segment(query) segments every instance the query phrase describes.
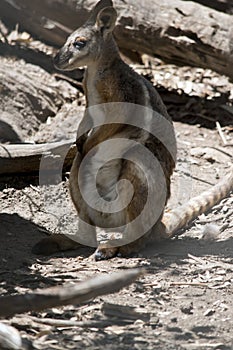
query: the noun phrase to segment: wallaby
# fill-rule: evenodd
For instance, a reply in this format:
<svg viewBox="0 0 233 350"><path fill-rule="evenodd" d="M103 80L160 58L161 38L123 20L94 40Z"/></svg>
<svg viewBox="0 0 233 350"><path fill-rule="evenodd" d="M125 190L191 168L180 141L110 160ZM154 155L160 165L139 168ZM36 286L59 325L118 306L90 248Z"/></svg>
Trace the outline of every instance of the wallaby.
<svg viewBox="0 0 233 350"><path fill-rule="evenodd" d="M83 81L87 108L77 133L77 154L73 163L70 175L70 189L71 197L79 215L80 221L78 232L81 242L83 235L87 234L93 245L97 244L95 226L102 227L113 232L112 238L98 246L95 255L96 260L108 259L117 255L124 256L137 251L148 241L150 236L158 239L171 237L179 230L200 214L208 210L229 193L233 188L233 171L218 184L181 207L164 214L164 210L170 194L170 179L176 162L176 144L172 122L159 95L150 82L131 69L121 58L112 33L118 16L111 0L100 0L93 9L87 22L71 34L54 59L56 67L61 70L73 70L83 66L87 67ZM78 244L63 235L54 235L38 243L35 252L48 254L56 251L76 248ZM121 203L120 210L109 211L108 207L113 202ZM95 120L95 113L102 116L102 123L98 124ZM102 204L96 209L92 205L95 201ZM151 154L156 159L155 166L151 164ZM85 200L85 194L90 198L91 204ZM82 165L87 156L88 166ZM134 114L139 123L132 122ZM147 203L147 212L142 211ZM122 238L117 239L119 231ZM124 140L130 140L129 145ZM129 123L127 114L130 114ZM133 192L129 183L133 186ZM96 198L96 188L98 193Z"/></svg>

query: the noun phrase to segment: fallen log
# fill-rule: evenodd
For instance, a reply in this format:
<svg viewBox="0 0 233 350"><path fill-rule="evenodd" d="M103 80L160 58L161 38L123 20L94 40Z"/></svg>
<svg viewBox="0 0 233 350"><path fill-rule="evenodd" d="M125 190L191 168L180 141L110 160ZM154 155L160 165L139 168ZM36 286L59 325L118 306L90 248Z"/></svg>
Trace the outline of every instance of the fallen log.
<svg viewBox="0 0 233 350"><path fill-rule="evenodd" d="M22 144L10 145L0 144L0 175L18 174L29 173L36 173L40 171L60 171L69 169L71 166L76 153L76 146L74 145L74 141L68 140L70 141L64 141L52 143L42 144Z"/></svg>
<svg viewBox="0 0 233 350"><path fill-rule="evenodd" d="M115 0L114 2L119 14L118 24L115 30L115 35L121 49L156 55L166 61L181 65L191 65L211 69L228 76L233 79L232 61L233 57L233 37L232 16L201 5L195 2L176 0L163 0L162 5L160 0L137 1L133 0ZM69 0L65 2L60 0L16 0L12 1L2 0L0 6L1 18L6 22L14 25L19 22L21 28L54 45L61 46L70 32L79 26L86 20L95 1L91 0L81 1Z"/></svg>
<svg viewBox="0 0 233 350"><path fill-rule="evenodd" d="M201 4L210 8L212 8L218 11L220 11L226 13L233 14L233 4L232 0L193 0L193 1ZM186 0L184 1L188 1L190 0Z"/></svg>
<svg viewBox="0 0 233 350"><path fill-rule="evenodd" d="M58 80L53 76L41 68L31 64L27 64L21 60L0 57L0 142L5 143L18 143L27 142L28 139L33 140L33 137L38 130L41 124L44 124L48 118L57 115L62 105L77 98L78 91L66 81Z"/></svg>
<svg viewBox="0 0 233 350"><path fill-rule="evenodd" d="M3 323L0 323L0 348L4 350L22 350L22 339L17 329L15 329L15 328Z"/></svg>
<svg viewBox="0 0 233 350"><path fill-rule="evenodd" d="M141 269L132 269L121 272L113 273L109 275L101 275L75 285L58 286L50 288L44 289L21 295L5 296L0 297L0 317L10 317L14 315L31 311L40 311L49 308L73 304L78 304L89 301L89 300L98 296L117 292L124 287L132 283L145 272Z"/></svg>

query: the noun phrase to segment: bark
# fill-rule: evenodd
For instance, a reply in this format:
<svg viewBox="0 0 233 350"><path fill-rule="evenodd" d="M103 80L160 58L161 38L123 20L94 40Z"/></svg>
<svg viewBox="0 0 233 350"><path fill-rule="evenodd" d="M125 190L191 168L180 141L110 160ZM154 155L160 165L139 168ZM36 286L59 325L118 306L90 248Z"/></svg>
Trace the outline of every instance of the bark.
<svg viewBox="0 0 233 350"><path fill-rule="evenodd" d="M57 173L61 170L59 175L63 174L62 173L62 169L65 170L69 169L71 166L76 153L76 147L72 141L65 141L53 143L43 144L37 144L33 145L29 144L5 145L0 145L0 175L16 174L29 173L35 173L40 171L53 172L57 171Z"/></svg>
<svg viewBox="0 0 233 350"><path fill-rule="evenodd" d="M233 4L232 0L194 0L194 2L196 2L208 7L209 7L218 11L220 11L226 13L233 14ZM188 1L190 0L186 0L184 1Z"/></svg>
<svg viewBox="0 0 233 350"><path fill-rule="evenodd" d="M132 270L114 273L107 275L98 276L75 285L59 286L40 290L30 293L22 295L4 296L0 298L0 317L10 317L16 314L32 311L40 311L49 308L72 304L77 304L89 301L89 300L98 296L117 292L124 287L134 282L137 278L143 274L144 270L136 269L130 269Z"/></svg>
<svg viewBox="0 0 233 350"><path fill-rule="evenodd" d="M38 67L30 64L26 64L22 61L13 59L0 58L0 142L7 142L14 143L27 142L36 132L41 124L46 122L47 118L56 115L60 108L64 103L77 97L77 90L68 83L64 81L57 81L55 77Z"/></svg>
<svg viewBox="0 0 233 350"><path fill-rule="evenodd" d="M194 2L189 2L178 0L163 0L162 5L160 0L146 0L141 1L127 0L115 0L114 2L119 14L118 24L114 33L120 48L157 56L166 61L181 65L192 65L214 70L233 79L232 61L233 57L233 35L232 16L206 7ZM70 32L79 26L87 19L89 11L96 1L90 0L83 1L69 0L65 1L59 0L15 0L11 2L7 0L1 0L0 5L0 10L3 20L15 25L16 21L20 24L20 28L24 29L46 41L54 45L61 46Z"/></svg>

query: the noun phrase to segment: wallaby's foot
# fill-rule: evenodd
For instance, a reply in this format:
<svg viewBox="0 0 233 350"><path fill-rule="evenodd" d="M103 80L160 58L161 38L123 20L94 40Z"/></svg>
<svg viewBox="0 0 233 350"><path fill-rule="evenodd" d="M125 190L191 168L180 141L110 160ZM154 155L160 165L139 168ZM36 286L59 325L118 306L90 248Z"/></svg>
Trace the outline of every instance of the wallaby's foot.
<svg viewBox="0 0 233 350"><path fill-rule="evenodd" d="M100 244L95 253L95 260L105 260L110 259L117 256L120 257L128 257L138 252L149 242L151 237L153 233L150 231L144 235L136 240L130 243L124 245L112 246L110 245L114 245L118 242L116 241L118 240L114 239L114 235L112 236L110 241L106 243ZM160 227L160 222L156 225ZM120 243L120 240L117 241Z"/></svg>
<svg viewBox="0 0 233 350"><path fill-rule="evenodd" d="M108 247L105 245L100 245L97 249L94 255L96 261L105 260L107 260L117 256L119 248L117 247Z"/></svg>
<svg viewBox="0 0 233 350"><path fill-rule="evenodd" d="M95 253L95 260L98 261L103 260L107 260L117 256L118 257L127 257L139 250L138 244L131 243L123 246L111 247L111 241L110 244L100 244Z"/></svg>
<svg viewBox="0 0 233 350"><path fill-rule="evenodd" d="M119 240L115 239L115 237L114 232L111 236L110 240L104 243L99 244L98 248L97 249L94 254L94 257L96 261L112 259L111 258L118 256L119 248L120 248L118 244L117 246L117 242L119 245Z"/></svg>
<svg viewBox="0 0 233 350"><path fill-rule="evenodd" d="M46 238L45 238L41 240L32 248L32 252L33 254L42 255L50 255L57 252L75 249L81 246L78 242L76 242L64 235L56 234Z"/></svg>
<svg viewBox="0 0 233 350"><path fill-rule="evenodd" d="M119 247L101 247L101 245L98 247L95 253L95 260L98 261L103 260L107 260L117 256L118 257L128 257L134 253L135 253L135 249L131 249L131 244Z"/></svg>

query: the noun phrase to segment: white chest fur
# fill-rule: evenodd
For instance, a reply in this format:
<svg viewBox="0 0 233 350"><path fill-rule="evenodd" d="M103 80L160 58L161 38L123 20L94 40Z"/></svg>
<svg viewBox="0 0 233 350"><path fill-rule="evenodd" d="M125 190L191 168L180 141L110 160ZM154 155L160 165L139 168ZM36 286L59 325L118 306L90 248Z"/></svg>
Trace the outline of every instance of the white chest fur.
<svg viewBox="0 0 233 350"><path fill-rule="evenodd" d="M88 68L85 73L84 81L86 86L86 91L88 103L88 106L93 106L101 103L101 99L99 94L96 88L96 82L98 78L97 79L96 69L94 69Z"/></svg>

